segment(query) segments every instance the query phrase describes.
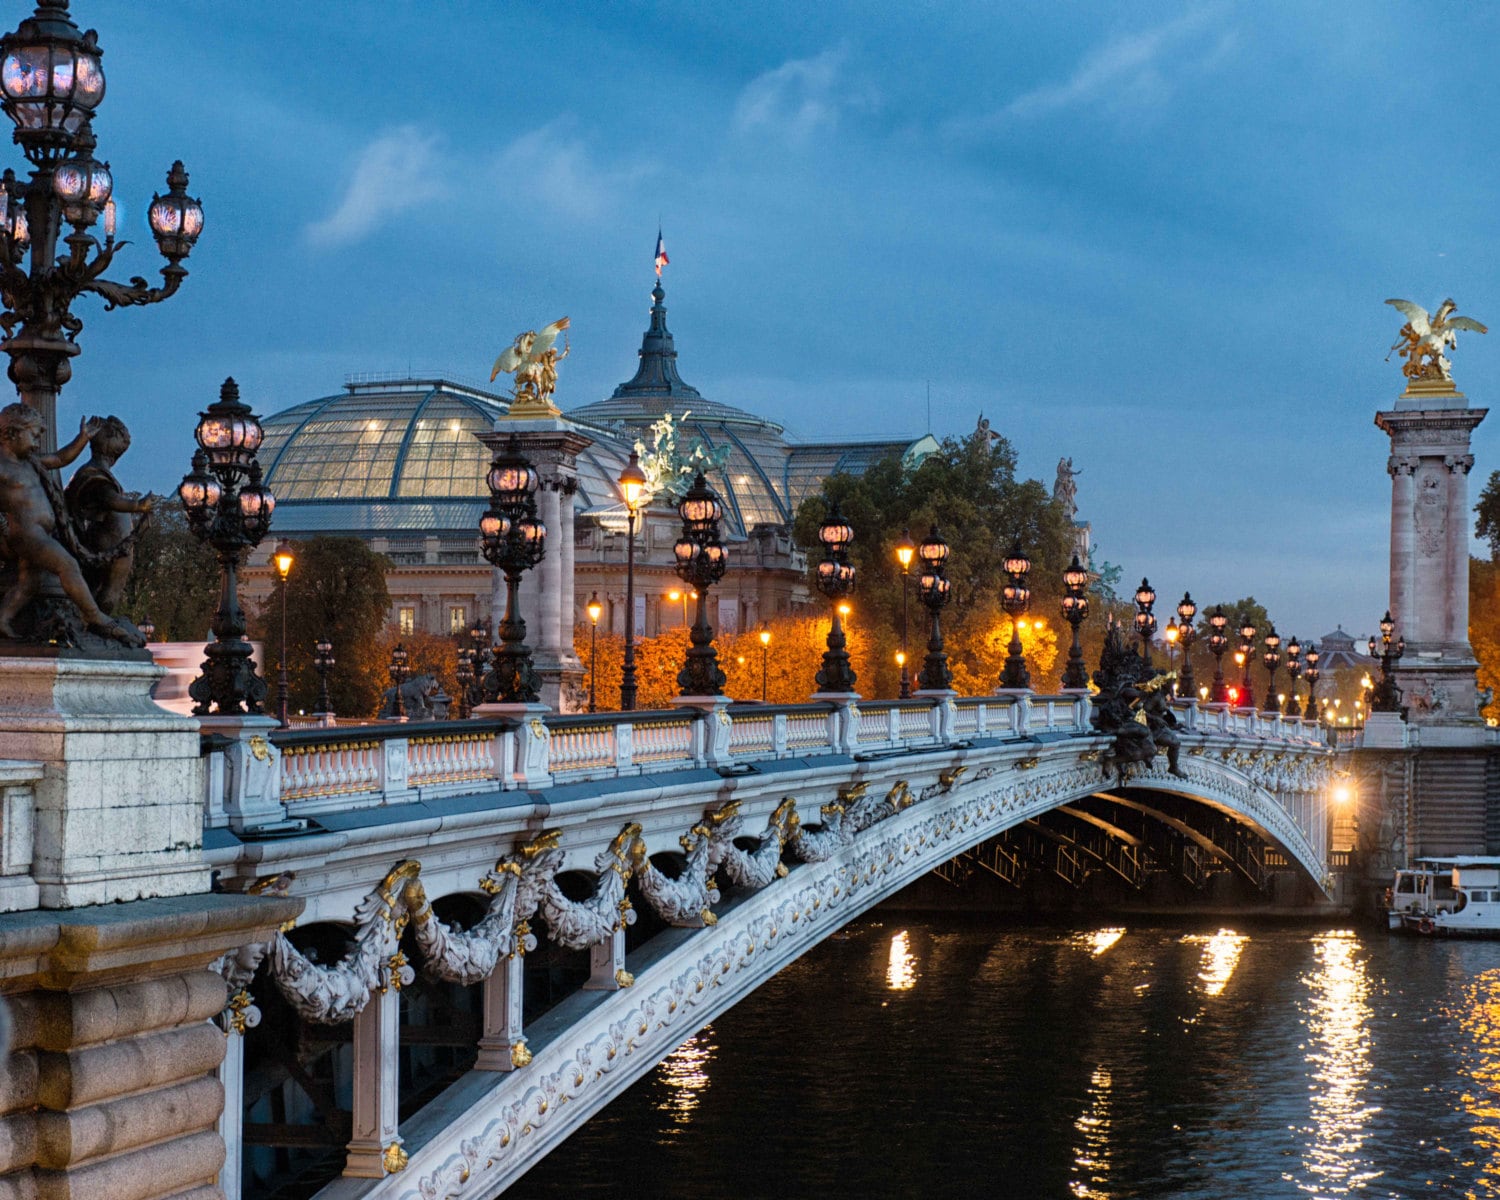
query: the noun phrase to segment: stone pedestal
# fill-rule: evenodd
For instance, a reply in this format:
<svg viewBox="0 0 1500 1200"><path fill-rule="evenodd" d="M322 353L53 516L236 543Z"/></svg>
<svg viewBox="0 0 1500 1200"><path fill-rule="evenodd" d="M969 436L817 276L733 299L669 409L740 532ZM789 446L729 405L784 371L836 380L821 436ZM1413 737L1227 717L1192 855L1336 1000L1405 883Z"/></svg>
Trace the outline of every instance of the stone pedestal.
<svg viewBox="0 0 1500 1200"><path fill-rule="evenodd" d="M31 871L43 908L62 908L209 891L209 873L201 855L205 787L197 721L161 710L150 698L151 688L165 672L147 661L81 659L62 652L0 658L0 758L42 765L42 777L33 784Z"/></svg>
<svg viewBox="0 0 1500 1200"><path fill-rule="evenodd" d="M269 716L211 716L201 718L203 733L218 734L224 740L223 808L230 827L237 832L251 831L262 834L293 831L306 827L306 821L288 820L285 807L280 798L280 752L270 740L270 732L278 727L278 722Z"/></svg>
<svg viewBox="0 0 1500 1200"><path fill-rule="evenodd" d="M552 781L549 766L549 733L543 721L549 709L543 704L488 703L474 707L473 716L481 718L515 719L518 726L513 740L501 739L502 745L510 747L501 754L505 760L496 765L499 778L521 789L539 789L551 786Z"/></svg>
<svg viewBox="0 0 1500 1200"><path fill-rule="evenodd" d="M1468 636L1469 535L1472 520L1466 479L1474 461L1470 451L1470 436L1488 410L1469 406L1467 398L1448 381L1421 381L1412 383L1391 409L1376 413L1375 424L1390 436L1391 452L1387 466L1392 478L1390 608L1397 636L1406 638L1405 654L1394 672L1408 719L1413 725L1481 725L1476 692L1476 664Z"/></svg>
<svg viewBox="0 0 1500 1200"><path fill-rule="evenodd" d="M730 749L730 731L732 723L727 711L732 699L722 695L704 695L700 696L678 696L669 701L673 708L694 710L702 714L694 729L694 760L700 764L712 768L733 766L733 759Z"/></svg>

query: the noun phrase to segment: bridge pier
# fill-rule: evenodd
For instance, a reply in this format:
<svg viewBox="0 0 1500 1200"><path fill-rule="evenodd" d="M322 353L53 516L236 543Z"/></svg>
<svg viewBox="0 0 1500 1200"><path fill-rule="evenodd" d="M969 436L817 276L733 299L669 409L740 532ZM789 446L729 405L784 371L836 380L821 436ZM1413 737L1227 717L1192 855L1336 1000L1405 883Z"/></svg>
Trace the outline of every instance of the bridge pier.
<svg viewBox="0 0 1500 1200"><path fill-rule="evenodd" d="M509 1071L525 1065L531 1060L523 1029L523 999L524 957L519 951L502 960L482 984L482 1026L476 1069L487 1071Z"/></svg>
<svg viewBox="0 0 1500 1200"><path fill-rule="evenodd" d="M626 937L623 921L608 938L590 947L590 976L583 986L585 990L612 991L630 985L631 978L625 967L626 955Z"/></svg>
<svg viewBox="0 0 1500 1200"><path fill-rule="evenodd" d="M353 1018L353 1132L343 1173L346 1177L379 1179L405 1167L406 1158L398 1131L399 1040L400 988L394 979L385 988L374 991L367 1006Z"/></svg>

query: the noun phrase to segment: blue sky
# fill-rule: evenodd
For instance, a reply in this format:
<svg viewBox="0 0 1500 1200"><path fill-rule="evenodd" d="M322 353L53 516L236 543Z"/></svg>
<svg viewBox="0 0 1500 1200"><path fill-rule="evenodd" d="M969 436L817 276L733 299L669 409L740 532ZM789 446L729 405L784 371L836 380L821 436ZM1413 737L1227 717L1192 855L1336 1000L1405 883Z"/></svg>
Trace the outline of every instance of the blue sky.
<svg viewBox="0 0 1500 1200"><path fill-rule="evenodd" d="M805 437L921 434L929 381L935 434L968 433L981 411L1017 445L1024 471L1049 482L1059 455L1072 455L1098 553L1167 596L1258 596L1286 633L1368 632L1386 605L1387 448L1371 417L1401 390L1398 366L1381 362L1401 322L1384 298L1457 299L1462 312L1500 324L1496 55L1500 7L1379 3L674 4L180 3L168 6L73 0L79 25L99 27L109 90L95 125L131 237L114 273L156 273L144 209L173 157L185 160L208 220L181 294L156 308L112 313L83 300L83 351L59 412L64 432L86 411L117 411L137 435L122 474L164 491L186 470L194 417L229 373L262 413L337 390L347 372L437 368L478 379L514 333L569 314L574 326L559 397L565 406L598 400L631 374L646 315L658 218L671 256L665 283L684 376L708 396L763 413ZM1476 404L1500 394L1500 333L1460 340L1454 375ZM1477 430L1472 491L1500 466L1500 414ZM8 4L7 28L31 6Z"/></svg>

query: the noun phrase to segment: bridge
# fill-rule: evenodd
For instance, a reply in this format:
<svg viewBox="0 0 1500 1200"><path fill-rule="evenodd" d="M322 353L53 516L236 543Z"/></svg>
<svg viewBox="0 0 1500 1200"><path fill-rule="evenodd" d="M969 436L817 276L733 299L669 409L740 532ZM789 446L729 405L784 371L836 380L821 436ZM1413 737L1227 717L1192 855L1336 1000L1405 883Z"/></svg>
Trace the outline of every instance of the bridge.
<svg viewBox="0 0 1500 1200"><path fill-rule="evenodd" d="M1271 862L1292 863L1326 891L1333 755L1315 721L1179 700L1180 773L1155 760L1118 775L1103 764L1110 740L1091 729L1088 693L986 696L771 706L716 702L664 712L569 716L542 713L431 724L298 729L240 738L205 736L208 826L203 847L220 891L291 897L304 906L296 924L224 957L219 967L227 981L223 1190L229 1198L260 1194L288 1175L325 1171L322 1199L496 1195L694 1032L841 926L927 872L968 861L1020 867L1027 852L1067 880L1104 870L1138 886L1149 867L1196 875L1216 865L1263 886Z"/></svg>

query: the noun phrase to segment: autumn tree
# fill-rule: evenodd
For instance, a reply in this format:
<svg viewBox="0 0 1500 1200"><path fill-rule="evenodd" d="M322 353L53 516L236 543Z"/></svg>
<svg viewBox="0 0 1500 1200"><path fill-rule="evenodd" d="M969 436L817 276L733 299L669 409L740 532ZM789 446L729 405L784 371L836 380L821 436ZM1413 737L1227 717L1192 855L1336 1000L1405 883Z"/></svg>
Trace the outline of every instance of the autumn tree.
<svg viewBox="0 0 1500 1200"><path fill-rule="evenodd" d="M391 602L385 580L390 561L353 536L317 536L291 543L294 563L286 584L286 639L292 711L314 709L319 682L313 665L314 645L324 635L332 644L336 664L329 676L330 697L335 713L351 717L375 716L382 693L388 684L389 648L381 634ZM280 669L283 588L278 584L253 620L252 633L263 641L266 677L274 682Z"/></svg>
<svg viewBox="0 0 1500 1200"><path fill-rule="evenodd" d="M181 504L175 500L159 505L152 513L134 549L133 565L119 609L137 625L148 618L155 624L159 641L207 641L211 637L210 626L217 606L219 589L219 568L213 551L191 533Z"/></svg>

